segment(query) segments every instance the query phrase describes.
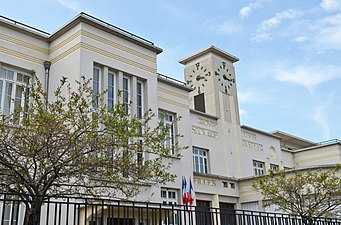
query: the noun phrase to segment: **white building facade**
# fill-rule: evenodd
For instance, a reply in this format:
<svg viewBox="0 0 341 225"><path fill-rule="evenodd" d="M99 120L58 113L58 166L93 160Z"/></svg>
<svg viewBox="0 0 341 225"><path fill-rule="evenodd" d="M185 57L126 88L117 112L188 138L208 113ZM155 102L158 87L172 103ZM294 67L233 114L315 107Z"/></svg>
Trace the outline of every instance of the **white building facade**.
<svg viewBox="0 0 341 225"><path fill-rule="evenodd" d="M106 98L109 106L117 101L117 91L121 90L132 103L130 114L140 114L150 108L164 119L169 128L169 136L175 137L167 144L171 145L178 141L181 146L189 146L189 150L174 152L172 172L177 175L176 181L165 186L148 186L136 199L142 201L173 203L181 204L181 186L182 177L191 178L196 192L195 204L200 206L258 210L269 210L262 208L261 197L250 188L254 177L265 174L270 170L331 166L341 162L341 144L339 140L318 144L279 131L265 132L240 124L238 101L236 85L238 77L233 66L240 59L214 46L213 45L179 61L184 65L184 83L157 73L157 57L163 50L150 42L86 14L81 13L53 34L48 34L6 18L0 18L0 110L8 114L14 110L15 104L22 104L24 99L18 87L23 83L27 84L37 78L45 84L51 99L54 90L64 75L72 83L82 77L93 78L94 91L108 90ZM181 134L184 138L176 138L176 134ZM174 122L181 115L181 120Z"/></svg>

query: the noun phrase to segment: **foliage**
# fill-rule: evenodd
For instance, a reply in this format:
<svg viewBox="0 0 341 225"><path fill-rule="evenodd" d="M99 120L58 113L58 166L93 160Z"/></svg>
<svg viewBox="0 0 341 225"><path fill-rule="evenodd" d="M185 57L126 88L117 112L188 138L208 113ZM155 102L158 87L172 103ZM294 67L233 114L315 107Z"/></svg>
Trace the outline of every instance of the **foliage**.
<svg viewBox="0 0 341 225"><path fill-rule="evenodd" d="M110 110L103 102L104 93L93 97L90 81L83 78L81 82L77 82L77 89L73 90L68 82L64 79L54 93L53 100L46 103L47 95L43 90L42 84L38 81L31 87L28 95L30 100L22 107L17 107L14 113L8 117L3 115L0 124L0 191L10 193L20 193L32 196L61 195L85 195L129 198L137 194L143 185L169 182L174 180L175 176L169 172L172 162L170 158L170 149L163 144L167 136L167 129L159 124L150 110L144 113L143 118L138 118L125 112L125 105L119 102ZM178 151L182 149L177 145L173 147ZM97 103L102 107L96 108Z"/></svg>
<svg viewBox="0 0 341 225"><path fill-rule="evenodd" d="M279 210L284 211L301 216L308 224L312 224L317 217L332 217L340 214L341 198L341 181L340 174L337 174L341 169L340 165L337 165L331 169L322 169L314 170L310 169L304 170L281 171L277 172L271 171L269 175L256 178L252 185L253 189L263 194L265 200L270 200L273 204L277 205Z"/></svg>

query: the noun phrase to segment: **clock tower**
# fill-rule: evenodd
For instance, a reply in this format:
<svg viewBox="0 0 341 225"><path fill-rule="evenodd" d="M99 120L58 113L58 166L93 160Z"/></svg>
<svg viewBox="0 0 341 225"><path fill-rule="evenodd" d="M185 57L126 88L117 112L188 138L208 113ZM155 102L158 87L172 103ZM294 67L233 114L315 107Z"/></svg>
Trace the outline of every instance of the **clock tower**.
<svg viewBox="0 0 341 225"><path fill-rule="evenodd" d="M235 70L233 64L239 60L238 58L214 46L211 46L184 59L179 62L185 65L185 80L187 85L193 88L193 90L190 94L191 108L220 118L224 118L225 121L232 122L240 126L236 85Z"/></svg>
<svg viewBox="0 0 341 225"><path fill-rule="evenodd" d="M189 94L190 99L192 135L192 139L193 145L201 147L204 149L209 149L212 160L221 166L216 167L212 164L211 173L224 176L237 177L241 174L240 152L241 146L241 133L235 74L234 63L240 60L238 58L214 46L209 47L186 58L180 61L185 67L185 79L187 86L194 88ZM205 135L212 139L205 138ZM206 123L200 122L205 121Z"/></svg>

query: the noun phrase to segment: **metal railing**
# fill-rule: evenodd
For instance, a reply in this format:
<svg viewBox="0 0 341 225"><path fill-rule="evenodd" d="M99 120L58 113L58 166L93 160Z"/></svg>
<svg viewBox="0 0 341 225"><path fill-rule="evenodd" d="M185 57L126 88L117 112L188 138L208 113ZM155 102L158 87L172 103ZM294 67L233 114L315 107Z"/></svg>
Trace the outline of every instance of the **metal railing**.
<svg viewBox="0 0 341 225"><path fill-rule="evenodd" d="M146 44L154 46L154 43L146 39L134 34L116 26L102 20L88 14L84 12L81 12L80 15L84 16L104 25L125 35L140 41L140 42L144 42Z"/></svg>
<svg viewBox="0 0 341 225"><path fill-rule="evenodd" d="M15 25L23 27L36 32L40 33L44 35L50 35L49 33L38 29L33 27L17 21L0 15L0 19L5 20Z"/></svg>
<svg viewBox="0 0 341 225"><path fill-rule="evenodd" d="M181 81L169 76L159 73L157 73L158 76L166 80L168 80L172 82L179 84L177 85L187 86L187 84L185 82Z"/></svg>
<svg viewBox="0 0 341 225"><path fill-rule="evenodd" d="M286 214L241 210L196 206L190 207L182 205L167 205L156 203L123 201L106 199L63 197L38 198L42 200L36 201L34 196L20 195L0 194L0 225L303 225L308 223L298 216ZM318 218L314 224L319 225L341 225L341 221L336 219ZM31 210L34 205L39 207L35 210Z"/></svg>
<svg viewBox="0 0 341 225"><path fill-rule="evenodd" d="M341 143L341 140L337 139L330 139L332 140L321 141L323 142L318 142L317 145L321 145L332 144Z"/></svg>

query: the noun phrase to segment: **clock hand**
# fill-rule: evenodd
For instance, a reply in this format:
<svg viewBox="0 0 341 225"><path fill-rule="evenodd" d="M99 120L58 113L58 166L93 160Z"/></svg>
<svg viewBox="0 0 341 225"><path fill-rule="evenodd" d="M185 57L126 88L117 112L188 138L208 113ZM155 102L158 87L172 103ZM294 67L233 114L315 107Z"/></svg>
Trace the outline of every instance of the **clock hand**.
<svg viewBox="0 0 341 225"><path fill-rule="evenodd" d="M198 81L202 79L206 79L204 78L206 77L198 75L196 78L197 82Z"/></svg>

